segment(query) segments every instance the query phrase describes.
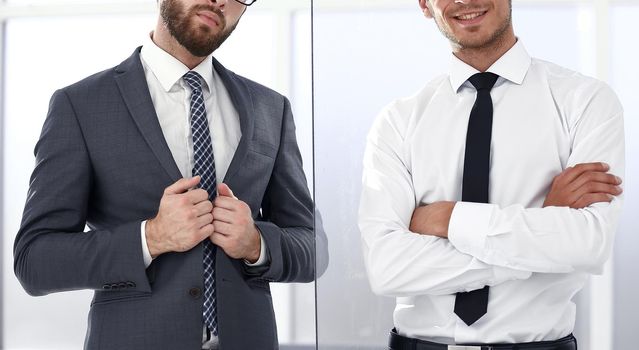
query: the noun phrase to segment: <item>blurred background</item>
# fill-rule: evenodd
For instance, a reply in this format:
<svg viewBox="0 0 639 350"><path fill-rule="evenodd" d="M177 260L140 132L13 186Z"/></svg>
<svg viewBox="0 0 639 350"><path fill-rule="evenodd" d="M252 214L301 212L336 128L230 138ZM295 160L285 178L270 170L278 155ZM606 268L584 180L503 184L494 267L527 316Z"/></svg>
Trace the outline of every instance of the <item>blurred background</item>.
<svg viewBox="0 0 639 350"><path fill-rule="evenodd" d="M447 71L450 49L432 21L424 19L416 0L260 0L248 10L234 34L215 55L226 67L291 97L305 169L329 238L330 266L315 284L272 284L272 289L282 349L384 349L391 324L394 300L372 295L365 275L356 220L359 197L364 138L378 111L391 100L412 94L438 74ZM0 349L78 349L82 347L91 292L71 292L35 298L24 293L13 273L13 241L20 222L29 179L34 164L33 149L45 117L50 96L57 89L115 65L128 57L155 25L156 2L152 0L0 0L0 222L2 226L0 298ZM574 299L578 304L578 321L575 332L582 350L633 350L639 317L639 275L634 268L639 265L639 218L639 190L632 180L639 177L639 125L636 81L639 77L635 16L639 16L639 0L513 0L514 30L532 56L545 59L606 81L616 90L625 108L627 159L625 188L626 204L613 255L602 276L593 277L587 288Z"/></svg>

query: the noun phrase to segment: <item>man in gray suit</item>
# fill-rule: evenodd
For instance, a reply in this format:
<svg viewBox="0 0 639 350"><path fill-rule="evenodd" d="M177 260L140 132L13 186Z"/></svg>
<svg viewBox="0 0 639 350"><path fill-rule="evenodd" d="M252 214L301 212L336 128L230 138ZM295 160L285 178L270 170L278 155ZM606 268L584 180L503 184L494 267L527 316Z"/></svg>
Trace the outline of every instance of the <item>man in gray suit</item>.
<svg viewBox="0 0 639 350"><path fill-rule="evenodd" d="M80 289L94 290L85 345L89 349L276 349L278 345L269 282L306 282L315 279L315 238L313 232L313 205L304 176L289 101L278 93L227 70L211 55L234 29L246 9L255 0L160 0L157 26L145 44L121 64L55 92L35 151L36 161L21 226L14 245L15 272L26 291L33 296Z"/></svg>

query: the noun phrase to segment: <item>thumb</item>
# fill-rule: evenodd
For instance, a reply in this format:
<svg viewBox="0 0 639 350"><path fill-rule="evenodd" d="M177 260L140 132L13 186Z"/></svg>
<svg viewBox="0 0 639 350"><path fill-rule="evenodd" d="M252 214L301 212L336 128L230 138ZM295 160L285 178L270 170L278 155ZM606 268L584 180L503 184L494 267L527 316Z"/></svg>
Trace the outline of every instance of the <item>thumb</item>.
<svg viewBox="0 0 639 350"><path fill-rule="evenodd" d="M179 194L187 192L190 189L198 185L200 181L200 176L197 176L189 178L183 178L177 181L165 189L164 194Z"/></svg>
<svg viewBox="0 0 639 350"><path fill-rule="evenodd" d="M234 195L232 191L229 186L224 183L220 183L217 187L218 191L218 194L222 196L231 197L237 199Z"/></svg>

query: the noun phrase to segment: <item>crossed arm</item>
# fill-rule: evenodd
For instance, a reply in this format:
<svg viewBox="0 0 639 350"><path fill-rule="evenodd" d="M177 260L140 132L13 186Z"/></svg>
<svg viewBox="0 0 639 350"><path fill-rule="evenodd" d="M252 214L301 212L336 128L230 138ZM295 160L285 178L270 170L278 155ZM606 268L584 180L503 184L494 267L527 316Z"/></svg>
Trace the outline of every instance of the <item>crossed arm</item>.
<svg viewBox="0 0 639 350"><path fill-rule="evenodd" d="M588 123L584 122L573 141L565 170L555 176L542 208L528 208L518 204L501 207L495 204L439 201L421 206L417 204L411 171L402 157L406 153L404 134L408 123L392 107L376 121L369 136L364 161L364 173L359 219L365 263L371 287L376 294L398 297L420 295L446 295L528 278L534 273L568 273L576 271L598 273L610 254L622 202L621 181L616 175L623 176L624 164L623 119L620 111L613 109L610 114L599 116L588 115Z"/></svg>
<svg viewBox="0 0 639 350"><path fill-rule="evenodd" d="M621 187L622 179L612 174L607 173L610 168L608 164L599 162L593 163L584 163L568 168L554 178L551 189L544 202L543 207L568 207L574 209L582 209L596 203L611 202L615 196L619 196L623 191ZM409 227L411 232L444 238L448 238L449 226L456 202L448 201L441 201L418 207L414 210Z"/></svg>

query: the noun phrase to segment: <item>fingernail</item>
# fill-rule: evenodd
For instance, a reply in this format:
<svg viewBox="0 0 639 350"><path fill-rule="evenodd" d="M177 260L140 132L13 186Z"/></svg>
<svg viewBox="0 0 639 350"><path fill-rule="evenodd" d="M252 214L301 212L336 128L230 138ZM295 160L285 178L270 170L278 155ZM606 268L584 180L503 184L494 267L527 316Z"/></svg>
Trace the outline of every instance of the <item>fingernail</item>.
<svg viewBox="0 0 639 350"><path fill-rule="evenodd" d="M606 171L610 169L610 167L607 163L603 162L601 163L603 167Z"/></svg>
<svg viewBox="0 0 639 350"><path fill-rule="evenodd" d="M620 177L616 176L615 177L617 182L620 184L622 183L622 179Z"/></svg>

